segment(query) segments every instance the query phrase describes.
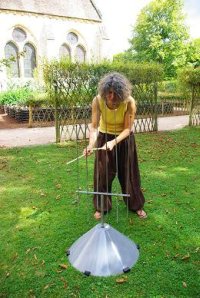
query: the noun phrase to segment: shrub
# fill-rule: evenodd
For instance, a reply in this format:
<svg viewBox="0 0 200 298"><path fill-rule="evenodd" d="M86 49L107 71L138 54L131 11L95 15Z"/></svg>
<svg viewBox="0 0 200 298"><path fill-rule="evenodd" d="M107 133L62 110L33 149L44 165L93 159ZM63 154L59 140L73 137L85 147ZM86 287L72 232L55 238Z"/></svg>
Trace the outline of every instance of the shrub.
<svg viewBox="0 0 200 298"><path fill-rule="evenodd" d="M34 91L26 86L22 87L14 87L14 88L7 91L3 92L0 93L0 105L9 105L28 106L30 105L35 106L46 106L50 104L51 104L51 102L48 94L44 92Z"/></svg>
<svg viewBox="0 0 200 298"><path fill-rule="evenodd" d="M0 104L3 105L17 105L15 104L23 105L23 104L32 93L33 91L29 89L26 87L20 87L22 88L11 89L7 91L0 93Z"/></svg>
<svg viewBox="0 0 200 298"><path fill-rule="evenodd" d="M122 73L129 79L134 86L140 85L140 91L138 87L138 97L136 93L137 88L134 88L133 93L136 99L141 100L141 95L146 98L147 94L147 85L150 85L162 80L163 75L163 71L161 66L157 64L152 64L142 63L144 64L128 63L123 64L116 62L113 63L106 61L100 64L85 64L71 63L65 59L60 61L53 61L44 65L44 78L48 92L49 92L50 96L58 105L67 104L68 107L81 105L82 103L86 104L90 104L92 98L96 95L97 91L98 83L101 77L107 73L115 71Z"/></svg>

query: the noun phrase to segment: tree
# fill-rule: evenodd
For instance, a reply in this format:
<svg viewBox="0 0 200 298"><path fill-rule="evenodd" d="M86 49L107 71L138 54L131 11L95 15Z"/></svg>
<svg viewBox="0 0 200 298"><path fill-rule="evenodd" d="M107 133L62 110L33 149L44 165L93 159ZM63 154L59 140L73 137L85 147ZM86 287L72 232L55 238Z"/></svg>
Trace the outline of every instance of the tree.
<svg viewBox="0 0 200 298"><path fill-rule="evenodd" d="M187 60L188 64L194 66L195 68L200 66L200 38L195 38L197 39L194 39L189 43L188 48L188 56Z"/></svg>
<svg viewBox="0 0 200 298"><path fill-rule="evenodd" d="M134 55L130 49L126 51L121 53L115 54L113 57L113 61L116 62L120 62L125 63L130 62L134 62L135 58L134 60Z"/></svg>
<svg viewBox="0 0 200 298"><path fill-rule="evenodd" d="M130 41L131 45L130 49L133 53L135 58L139 61L152 61L161 63L164 67L166 76L171 77L175 76L177 68L185 65L187 60L187 44L189 36L188 29L184 24L185 15L182 12L183 4L182 0L154 0L142 10L133 29L133 36Z"/></svg>

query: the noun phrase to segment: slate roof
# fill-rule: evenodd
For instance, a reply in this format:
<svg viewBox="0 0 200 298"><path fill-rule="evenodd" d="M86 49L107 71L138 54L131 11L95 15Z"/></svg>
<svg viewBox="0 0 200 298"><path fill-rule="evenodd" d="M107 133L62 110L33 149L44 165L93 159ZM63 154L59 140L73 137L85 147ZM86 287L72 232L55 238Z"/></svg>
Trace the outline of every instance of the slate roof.
<svg viewBox="0 0 200 298"><path fill-rule="evenodd" d="M38 14L42 14L49 15L66 17L83 19L88 20L92 20L101 22L101 14L92 0L48 0L50 1L44 0L0 0L0 10L20 11L23 12L30 12Z"/></svg>

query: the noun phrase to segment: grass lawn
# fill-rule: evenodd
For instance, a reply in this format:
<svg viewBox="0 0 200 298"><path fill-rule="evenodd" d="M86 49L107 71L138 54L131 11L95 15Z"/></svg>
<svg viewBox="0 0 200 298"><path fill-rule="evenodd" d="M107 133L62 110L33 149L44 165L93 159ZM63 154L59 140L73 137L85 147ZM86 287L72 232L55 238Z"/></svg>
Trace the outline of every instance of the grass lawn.
<svg viewBox="0 0 200 298"><path fill-rule="evenodd" d="M9 149L0 149L0 204L1 212L0 217L0 297L108 297L199 297L200 289L200 281L198 273L200 248L199 233L200 165L200 128L186 128L180 131L144 134L136 135L143 189L146 199L145 209L148 214L147 220L140 220L133 212L127 217L126 208L121 200L115 203L107 221L116 229L140 245L140 258L129 274L104 278L90 276L86 277L71 266L66 257L65 252L79 237L93 227L97 223L93 218L92 198L82 195L78 199L75 192L78 187L92 189L92 179L93 157L88 158L88 173L85 169L85 159L80 160L80 170L77 177L76 162L67 166L66 162L76 157L77 151L80 155L85 144L81 143L77 148L75 143L70 142L65 145L54 145ZM117 205L119 205L119 223L116 222ZM119 186L116 180L113 191L118 191ZM88 186L86 182L87 175L89 180ZM123 282L119 283L119 277Z"/></svg>

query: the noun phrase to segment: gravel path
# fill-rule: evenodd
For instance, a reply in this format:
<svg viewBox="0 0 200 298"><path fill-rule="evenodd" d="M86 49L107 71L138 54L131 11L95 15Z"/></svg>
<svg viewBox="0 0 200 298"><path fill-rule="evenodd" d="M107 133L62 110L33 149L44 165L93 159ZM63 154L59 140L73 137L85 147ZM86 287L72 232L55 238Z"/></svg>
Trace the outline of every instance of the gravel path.
<svg viewBox="0 0 200 298"><path fill-rule="evenodd" d="M18 127L12 128L14 126L10 126L10 128L3 127L1 124L0 135L0 147L19 147L24 146L37 145L55 143L55 127L35 128ZM158 131L164 131L180 129L188 125L189 119L188 115L184 116L162 117L158 118Z"/></svg>

